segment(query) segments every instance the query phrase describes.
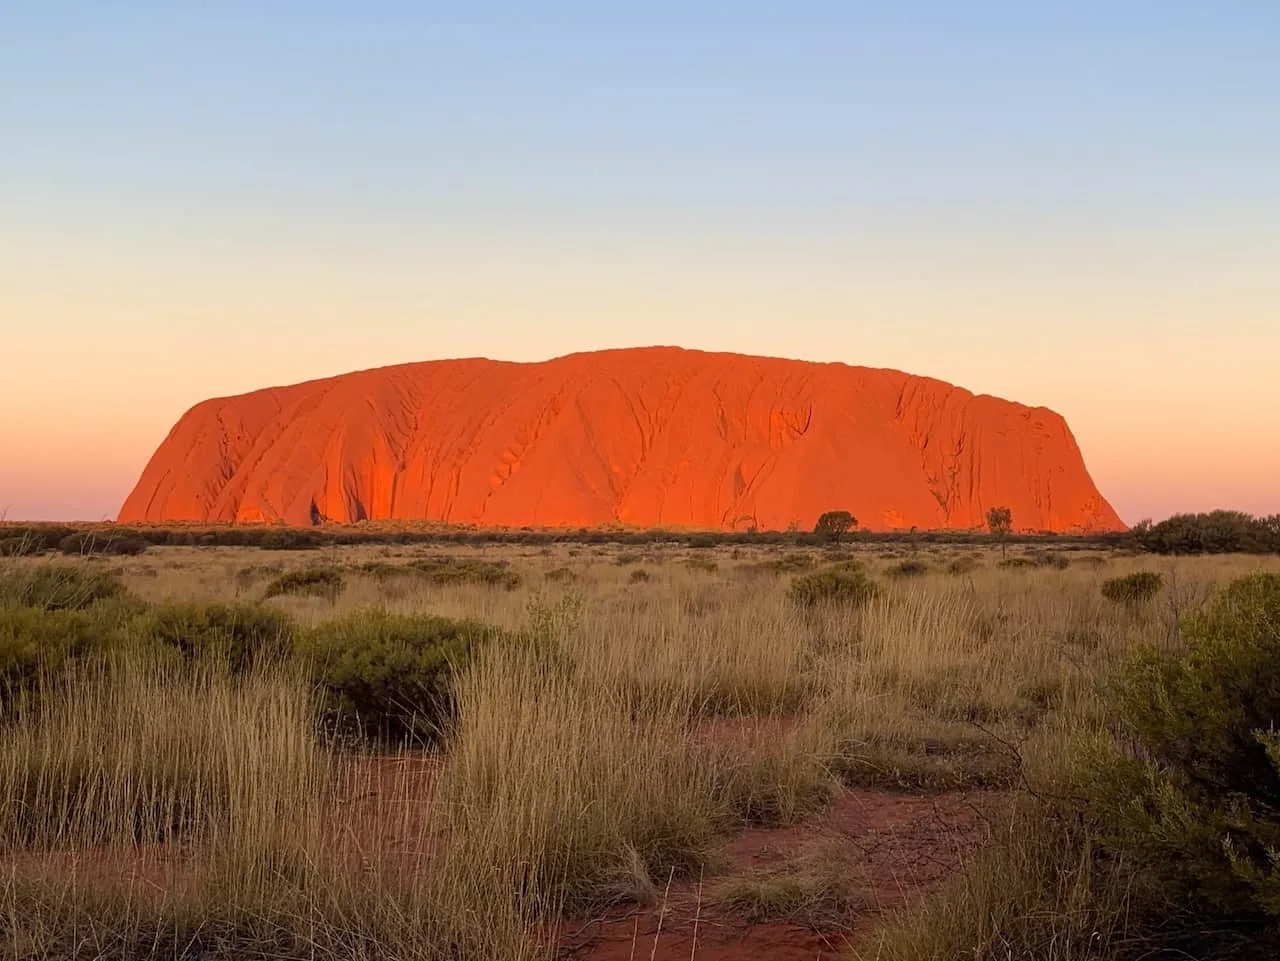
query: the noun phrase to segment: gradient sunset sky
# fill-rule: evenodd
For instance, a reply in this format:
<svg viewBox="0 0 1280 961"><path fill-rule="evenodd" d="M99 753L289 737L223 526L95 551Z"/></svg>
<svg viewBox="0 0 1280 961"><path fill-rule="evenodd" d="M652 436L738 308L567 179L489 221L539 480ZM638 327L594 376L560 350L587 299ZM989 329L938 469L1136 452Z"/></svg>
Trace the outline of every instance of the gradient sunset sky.
<svg viewBox="0 0 1280 961"><path fill-rule="evenodd" d="M593 348L662 344L903 369L1063 413L1096 481L1126 521L1222 506L1280 512L1280 2L1197 2L605 3L4 2L0 10L0 512L14 518L112 518L153 450L184 410L203 398L391 363L461 356L532 360Z"/></svg>

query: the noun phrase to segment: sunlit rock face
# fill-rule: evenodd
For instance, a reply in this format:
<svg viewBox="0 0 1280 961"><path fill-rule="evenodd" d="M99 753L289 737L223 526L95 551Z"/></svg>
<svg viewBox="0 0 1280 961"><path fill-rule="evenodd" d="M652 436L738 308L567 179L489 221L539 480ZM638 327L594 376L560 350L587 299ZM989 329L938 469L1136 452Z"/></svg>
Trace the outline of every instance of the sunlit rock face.
<svg viewBox="0 0 1280 961"><path fill-rule="evenodd" d="M1070 430L1060 415L896 371L660 347L581 353L531 365L467 358L388 367L200 403L181 418L153 456L119 514L122 522L202 521L305 524L387 519L412 519L492 526L650 526L764 530L809 529L824 510L849 509L866 529L963 529L983 526L988 508L1007 505L1021 531L1093 532L1123 529L1123 524L1092 482Z"/></svg>

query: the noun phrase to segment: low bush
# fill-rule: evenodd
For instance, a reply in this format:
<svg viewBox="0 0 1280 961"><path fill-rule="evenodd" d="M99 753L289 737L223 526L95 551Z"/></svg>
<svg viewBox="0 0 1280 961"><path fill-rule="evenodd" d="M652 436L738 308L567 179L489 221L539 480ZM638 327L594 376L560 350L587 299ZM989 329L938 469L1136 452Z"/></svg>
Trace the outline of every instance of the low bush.
<svg viewBox="0 0 1280 961"><path fill-rule="evenodd" d="M314 550L325 546L326 540L322 535L314 531L294 529L264 530L256 538L256 545L259 549L268 550Z"/></svg>
<svg viewBox="0 0 1280 961"><path fill-rule="evenodd" d="M947 567L947 573L958 576L970 573L981 566L980 562L975 558L969 555L965 555L952 559Z"/></svg>
<svg viewBox="0 0 1280 961"><path fill-rule="evenodd" d="M442 735L454 710L453 679L455 672L470 661L477 647L501 635L496 629L477 623L424 615L400 615L377 611L366 611L317 626L302 643L302 649L313 662L317 678L328 694L330 716L340 730L390 740L436 741Z"/></svg>
<svg viewBox="0 0 1280 961"><path fill-rule="evenodd" d="M789 599L800 606L810 608L820 605L838 604L856 607L864 606L879 594L879 588L866 574L858 563L849 561L832 565L793 579L788 592Z"/></svg>
<svg viewBox="0 0 1280 961"><path fill-rule="evenodd" d="M40 553L25 536L11 536L0 538L0 558L25 556Z"/></svg>
<svg viewBox="0 0 1280 961"><path fill-rule="evenodd" d="M125 590L119 579L110 572L85 565L65 563L41 563L29 566L13 565L0 572L0 602L20 606L41 608L48 610L80 610L98 602L124 596Z"/></svg>
<svg viewBox="0 0 1280 961"><path fill-rule="evenodd" d="M1030 570L1036 568L1038 565L1036 561L1028 557L1014 557L1004 559L998 562L998 566L1005 569L1020 570Z"/></svg>
<svg viewBox="0 0 1280 961"><path fill-rule="evenodd" d="M1162 587L1163 579L1159 572L1141 571L1107 580L1102 584L1101 591L1104 597L1113 602L1134 605L1142 604L1151 601Z"/></svg>
<svg viewBox="0 0 1280 961"><path fill-rule="evenodd" d="M789 553L777 558L766 562L762 565L772 572L777 574L796 573L807 570L813 567L815 563L814 559L810 555L801 553Z"/></svg>
<svg viewBox="0 0 1280 961"><path fill-rule="evenodd" d="M436 586L450 586L470 584L498 587L512 591L522 583L519 574L509 569L506 563L438 556L421 558L406 564L395 564L384 562L369 562L357 569L362 573L386 581L400 578L409 579Z"/></svg>
<svg viewBox="0 0 1280 961"><path fill-rule="evenodd" d="M1038 567L1060 570L1066 570L1070 565L1070 559L1062 552L1050 550L1040 550L1029 556Z"/></svg>
<svg viewBox="0 0 1280 961"><path fill-rule="evenodd" d="M919 577L928 574L930 569L927 563L918 559L906 559L889 566L886 571L887 575L896 579L905 579Z"/></svg>
<svg viewBox="0 0 1280 961"><path fill-rule="evenodd" d="M287 658L293 651L296 628L291 618L283 612L266 606L188 603L170 603L154 608L141 620L140 633L168 647L179 650L187 660L224 659L230 671L239 673Z"/></svg>
<svg viewBox="0 0 1280 961"><path fill-rule="evenodd" d="M9 544L11 549L16 549L18 545L22 545L18 553L24 556L36 555L48 551L56 550L60 542L67 536L75 532L73 528L62 525L35 524L31 525L16 525L6 524L0 527L4 542Z"/></svg>
<svg viewBox="0 0 1280 961"><path fill-rule="evenodd" d="M631 571L629 578L629 583L645 583L651 581L651 574L646 570L641 568Z"/></svg>
<svg viewBox="0 0 1280 961"><path fill-rule="evenodd" d="M1175 515L1157 524L1145 521L1133 526L1126 539L1143 550L1164 554L1214 553L1257 553L1280 552L1280 514L1263 517L1255 517L1239 511L1218 510L1205 513Z"/></svg>
<svg viewBox="0 0 1280 961"><path fill-rule="evenodd" d="M544 575L546 580L556 583L572 583L577 581L577 574L571 569L567 567L559 567L549 571Z"/></svg>
<svg viewBox="0 0 1280 961"><path fill-rule="evenodd" d="M68 666L75 661L116 647L122 642L121 619L103 616L101 612L30 607L0 607L0 701L19 690L31 690L41 679L50 680L63 674Z"/></svg>
<svg viewBox="0 0 1280 961"><path fill-rule="evenodd" d="M1109 846L1135 857L1144 870L1162 881L1174 903L1187 904L1216 920L1251 916L1274 924L1280 917L1280 740L1275 723L1280 714L1280 575L1260 574L1235 581L1204 610L1184 619L1185 649L1169 652L1146 647L1135 656L1116 692L1117 710L1133 734L1135 751L1110 753L1099 761L1092 787L1094 816L1106 827Z"/></svg>
<svg viewBox="0 0 1280 961"><path fill-rule="evenodd" d="M334 602L345 588L345 579L338 569L330 567L311 567L287 572L279 576L269 583L264 594L264 599L285 595L322 597Z"/></svg>
<svg viewBox="0 0 1280 961"><path fill-rule="evenodd" d="M61 553L69 555L91 555L134 556L145 552L149 545L144 539L135 536L89 533L81 533L68 534L58 543L58 548Z"/></svg>

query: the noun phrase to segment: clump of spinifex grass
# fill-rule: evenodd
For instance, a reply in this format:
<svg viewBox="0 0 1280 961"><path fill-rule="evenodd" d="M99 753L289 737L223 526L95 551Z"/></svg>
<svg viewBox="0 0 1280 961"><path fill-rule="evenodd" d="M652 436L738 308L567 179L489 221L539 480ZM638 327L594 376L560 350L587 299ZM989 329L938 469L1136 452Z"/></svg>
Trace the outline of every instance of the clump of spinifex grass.
<svg viewBox="0 0 1280 961"><path fill-rule="evenodd" d="M847 846L829 843L801 852L784 862L727 878L715 884L709 892L710 901L722 910L751 924L773 921L784 921L807 926L819 930L848 930L868 899Z"/></svg>
<svg viewBox="0 0 1280 961"><path fill-rule="evenodd" d="M194 665L133 658L88 664L16 709L0 734L0 938L5 957L36 960L69 957L155 957L372 959L393 958L458 961L537 957L524 906L514 892L496 893L458 862L456 849L406 868L387 851L371 849L343 826L347 812L341 786L352 779L345 762L315 739L316 709L306 678L286 666L234 676L210 661Z"/></svg>
<svg viewBox="0 0 1280 961"><path fill-rule="evenodd" d="M345 588L345 579L341 571L333 567L315 566L287 572L279 576L267 585L264 595L265 599L287 595L319 597L327 599L333 604Z"/></svg>
<svg viewBox="0 0 1280 961"><path fill-rule="evenodd" d="M712 768L701 762L686 736L687 707L641 705L629 694L564 670L545 672L518 650L504 647L491 649L460 681L457 692L459 719L441 792L448 844L467 871L490 879L496 891L519 891L545 917L562 907L652 898L654 879L694 871L707 861L726 811L715 797Z"/></svg>
<svg viewBox="0 0 1280 961"><path fill-rule="evenodd" d="M867 575L857 561L843 561L793 579L788 595L794 603L803 608L813 608L826 605L846 605L852 607L863 607L880 594L879 588Z"/></svg>
<svg viewBox="0 0 1280 961"><path fill-rule="evenodd" d="M299 678L276 674L251 675L232 684L225 669L211 664L180 670L156 657L121 655L110 661L88 662L17 700L0 735L0 844L6 848L41 849L102 844L170 843L193 838L227 838L246 825L244 804L268 804L303 811L306 800L318 795L325 780L325 764L312 739L313 714L307 687Z"/></svg>
<svg viewBox="0 0 1280 961"><path fill-rule="evenodd" d="M1086 831L1031 803L1020 808L985 848L937 891L918 904L909 906L890 918L868 946L853 956L860 961L949 961L959 957L975 961L1004 961L1009 958L1044 959L1051 961L1091 961L1153 955L1136 936L1129 914L1137 883L1133 865L1101 860ZM1169 956L1190 956L1178 951Z"/></svg>
<svg viewBox="0 0 1280 961"><path fill-rule="evenodd" d="M31 607L52 611L85 609L98 602L118 598L124 594L124 588L119 579L107 571L84 564L38 562L29 564L8 559L0 568L0 604L21 607Z"/></svg>

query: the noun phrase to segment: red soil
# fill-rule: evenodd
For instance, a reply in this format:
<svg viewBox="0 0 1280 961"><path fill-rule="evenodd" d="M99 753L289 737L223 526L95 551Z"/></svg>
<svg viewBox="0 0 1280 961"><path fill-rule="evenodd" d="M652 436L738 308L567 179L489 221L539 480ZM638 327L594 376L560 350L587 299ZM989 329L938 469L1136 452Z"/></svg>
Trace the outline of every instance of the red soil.
<svg viewBox="0 0 1280 961"><path fill-rule="evenodd" d="M440 757L408 754L401 756L363 758L350 764L340 787L333 825L337 850L352 853L362 862L362 868L373 870L375 858L384 869L391 864L396 871L411 872L429 858L438 836L432 817L435 794L444 763Z"/></svg>
<svg viewBox="0 0 1280 961"><path fill-rule="evenodd" d="M496 526L633 526L810 528L823 510L848 509L870 530L980 527L990 506L1009 506L1020 530L1111 531L1124 526L1091 481L1071 432L1059 415L895 371L663 348L582 353L531 365L477 359L442 361L378 369L200 403L183 417L158 449L119 514L120 522L289 522L413 519Z"/></svg>
<svg viewBox="0 0 1280 961"><path fill-rule="evenodd" d="M841 931L817 931L799 924L776 922L747 925L712 909L700 898L697 886L683 883L666 892L665 907L619 910L561 928L560 955L565 958L604 961L650 957L664 961L728 961L808 961L847 957L850 946L865 937L882 914L910 902L953 872L986 835L1005 798L990 792L960 793L936 796L909 796L856 790L843 792L825 812L801 825L775 829L750 829L735 837L724 849L728 875L788 861L814 845L844 849L865 888L865 908ZM716 879L706 879L704 889Z"/></svg>
<svg viewBox="0 0 1280 961"><path fill-rule="evenodd" d="M813 848L838 851L848 861L862 887L863 905L839 931L814 930L801 924L774 922L748 925L711 907L697 885L684 880L668 887L658 907L619 906L596 918L565 922L558 931L558 953L561 958L593 961L650 958L666 961L807 961L847 957L849 947L864 939L885 912L904 905L952 873L985 836L1006 798L990 791L919 797L852 789L841 792L828 808L802 824L780 828L750 828L734 836L722 849L718 874L704 878L703 892L727 876L786 863ZM355 858L353 870L387 869L412 872L430 853L433 837L429 816L442 762L429 756L363 759L349 767L333 818L337 848ZM164 897L194 882L198 863L192 852L161 846L51 853L7 859L2 866L32 880L42 875L64 882L75 876L103 886L119 885ZM723 730L703 732L715 738L732 736L727 725Z"/></svg>

